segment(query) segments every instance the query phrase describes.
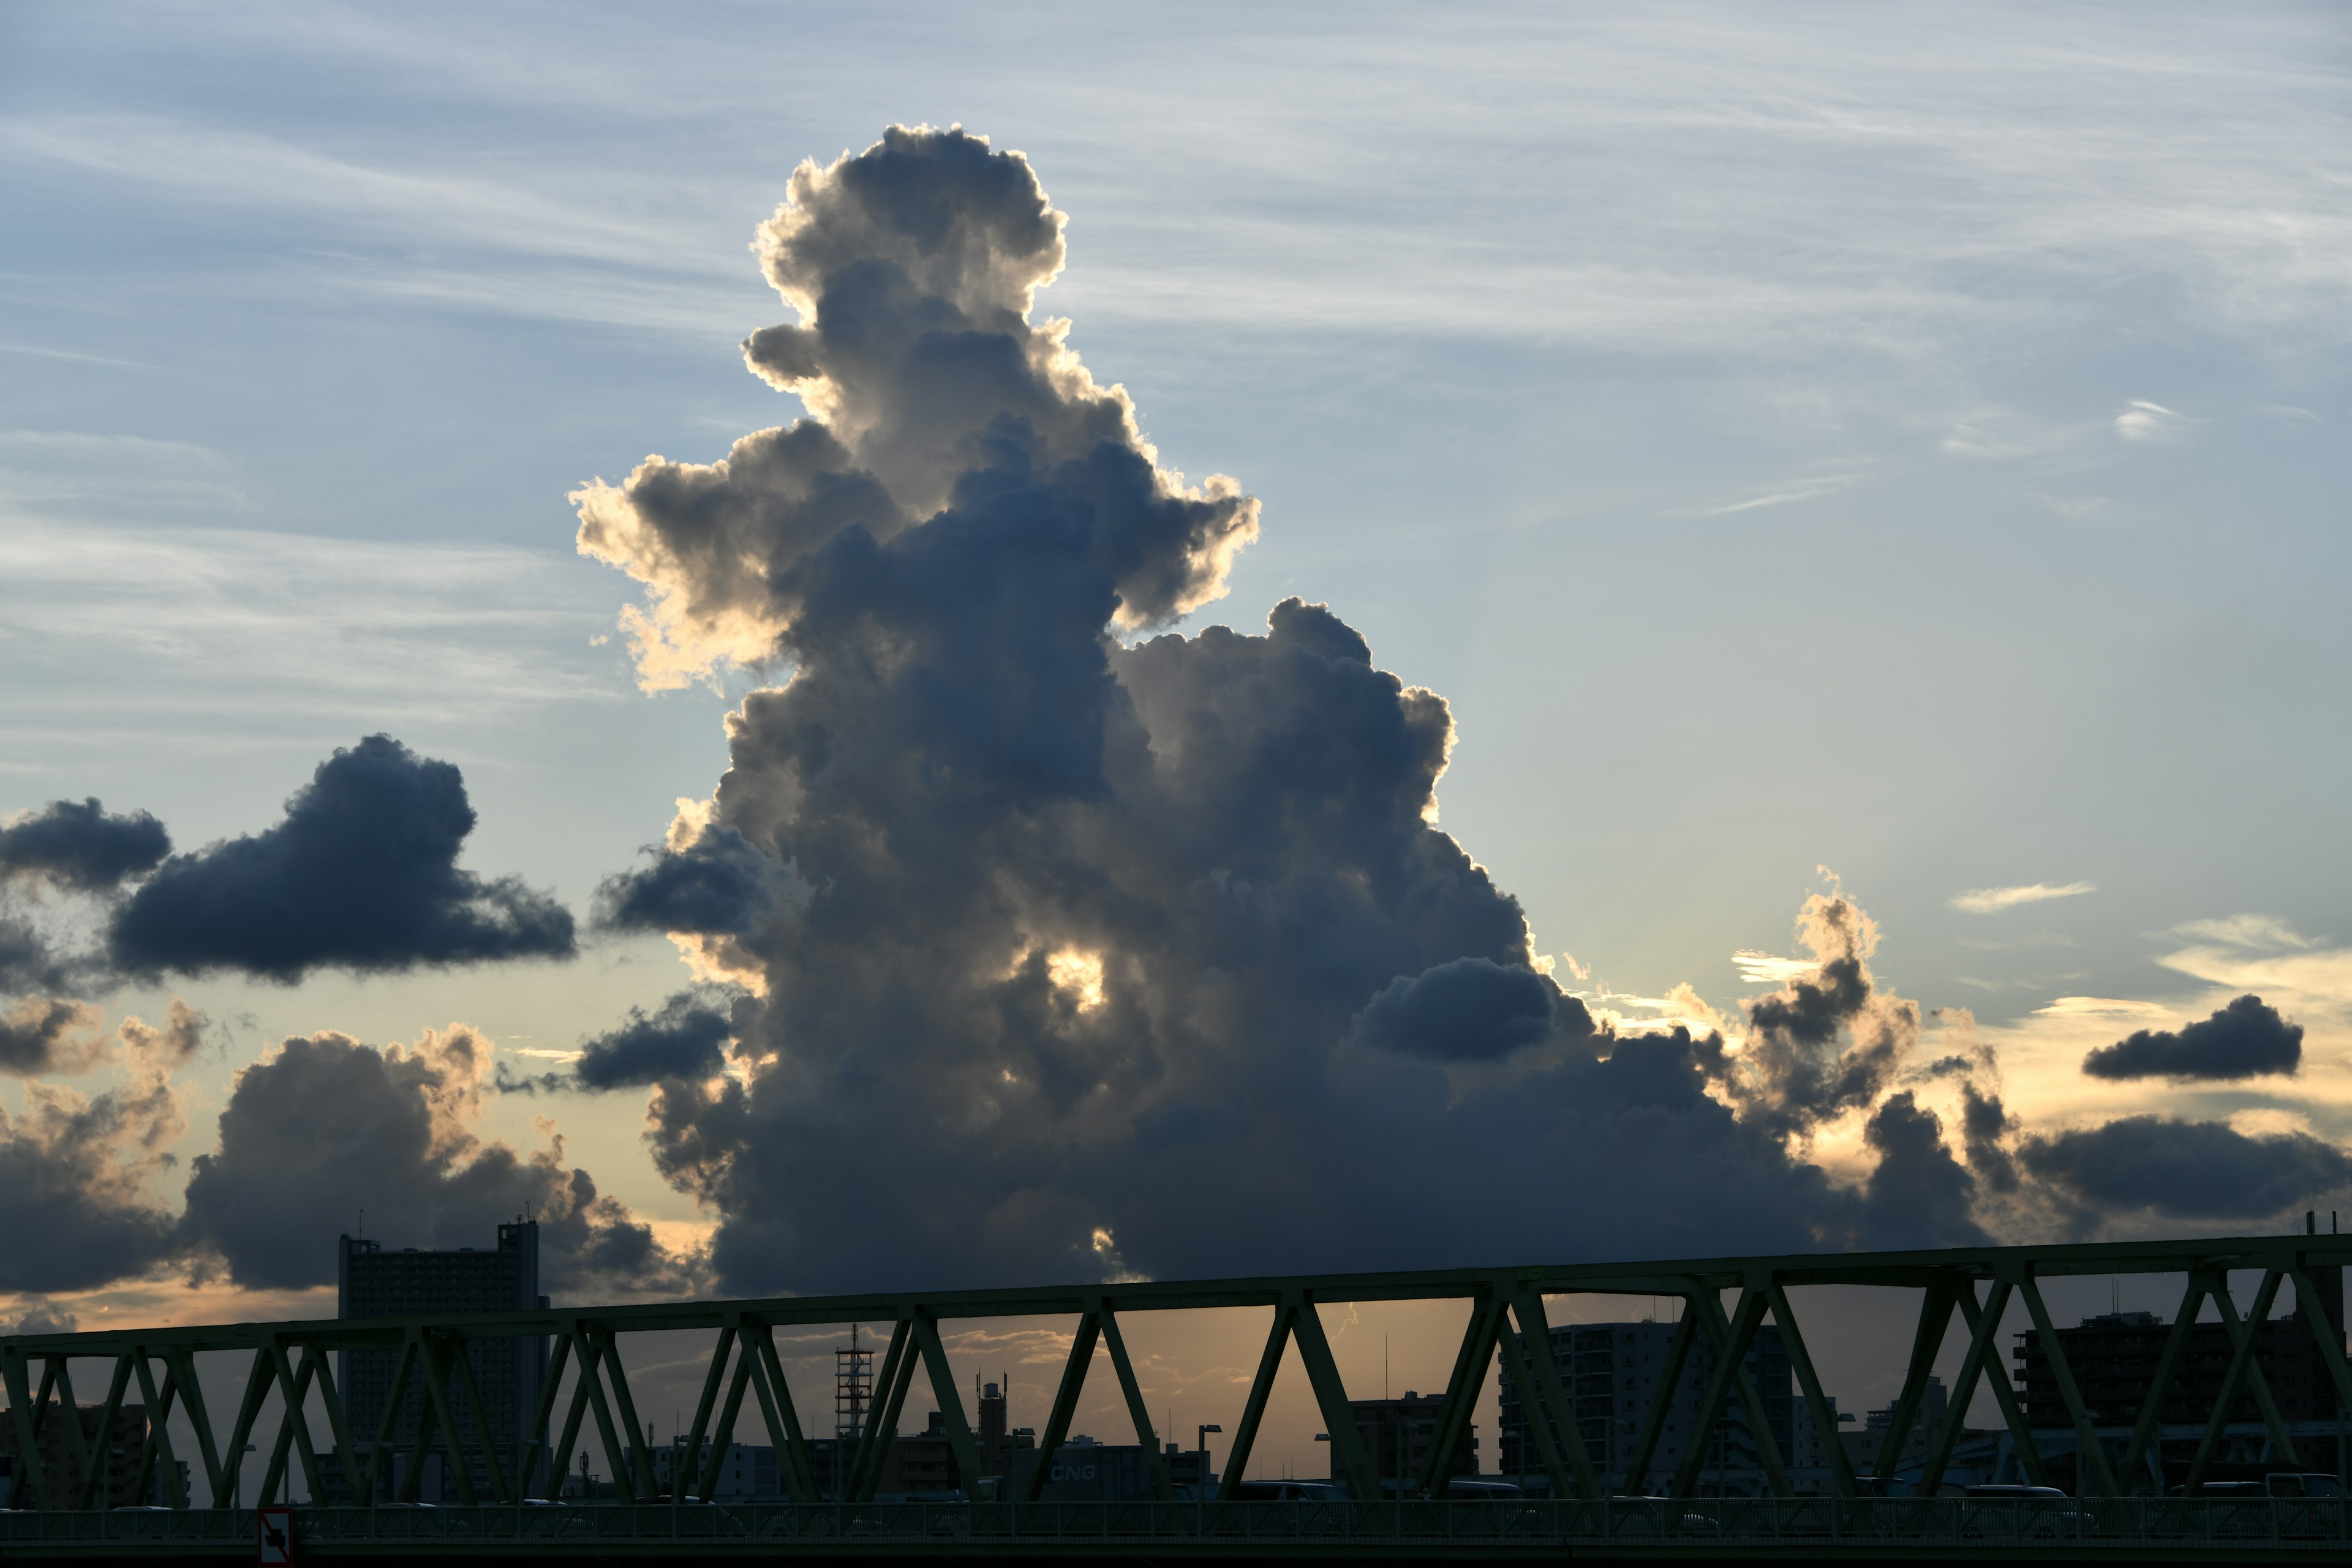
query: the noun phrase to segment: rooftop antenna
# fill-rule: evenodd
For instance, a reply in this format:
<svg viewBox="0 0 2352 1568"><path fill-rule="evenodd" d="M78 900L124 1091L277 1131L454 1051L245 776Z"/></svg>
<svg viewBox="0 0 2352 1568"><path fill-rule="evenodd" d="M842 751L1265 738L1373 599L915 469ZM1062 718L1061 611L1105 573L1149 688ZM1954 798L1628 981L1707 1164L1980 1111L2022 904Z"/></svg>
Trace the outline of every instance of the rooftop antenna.
<svg viewBox="0 0 2352 1568"><path fill-rule="evenodd" d="M357 1238L364 1239L364 1207L360 1207L359 1212L359 1223L357 1234Z"/></svg>

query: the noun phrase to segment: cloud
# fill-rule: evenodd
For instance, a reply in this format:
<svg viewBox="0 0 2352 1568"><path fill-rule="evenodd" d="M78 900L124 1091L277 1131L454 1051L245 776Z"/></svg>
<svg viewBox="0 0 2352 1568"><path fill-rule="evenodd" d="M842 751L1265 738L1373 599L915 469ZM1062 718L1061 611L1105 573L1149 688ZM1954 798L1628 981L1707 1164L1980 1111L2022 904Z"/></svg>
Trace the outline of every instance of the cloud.
<svg viewBox="0 0 2352 1568"><path fill-rule="evenodd" d="M56 801L40 812L22 814L0 828L0 878L38 879L62 890L100 893L112 889L126 879L152 870L170 853L170 839L162 823L147 813L108 815L96 798L81 802Z"/></svg>
<svg viewBox="0 0 2352 1568"><path fill-rule="evenodd" d="M2183 433L2188 426L2197 422L2188 416L2152 402L2134 400L2116 417L2114 424L2117 434L2125 440L2142 443L2168 441Z"/></svg>
<svg viewBox="0 0 2352 1568"><path fill-rule="evenodd" d="M1861 475L1847 473L1799 481L1787 488L1773 490L1752 498L1697 510L1695 515L1709 517L1730 515L1811 500L1848 489L1859 479Z"/></svg>
<svg viewBox="0 0 2352 1568"><path fill-rule="evenodd" d="M1591 1035L1593 1024L1581 1001L1563 995L1549 977L1523 965L1504 965L1473 955L1434 966L1415 976L1399 976L1374 996L1356 1018L1350 1037L1357 1045L1453 1061L1496 1060L1559 1034L1575 1041Z"/></svg>
<svg viewBox="0 0 2352 1568"><path fill-rule="evenodd" d="M2177 1032L2140 1029L2116 1044L2092 1051L2084 1058L2083 1071L2097 1079L2127 1079L2163 1077L2176 1081L2225 1081L2271 1074L2293 1074L2300 1065L2304 1030L2254 995L2245 994L2203 1020L2190 1023Z"/></svg>
<svg viewBox="0 0 2352 1568"><path fill-rule="evenodd" d="M23 1335L68 1333L76 1331L79 1325L78 1314L47 1304L35 1304L12 1324L0 1331L9 1334Z"/></svg>
<svg viewBox="0 0 2352 1568"><path fill-rule="evenodd" d="M1990 914L2021 906L2088 894L2096 890L2095 884L2086 880L2057 885L2042 883L1973 889L1956 894L1948 901L1950 907L1964 913Z"/></svg>
<svg viewBox="0 0 2352 1568"><path fill-rule="evenodd" d="M801 398L811 417L744 437L716 465L654 460L578 492L581 549L631 574L646 595L624 624L650 689L748 666L790 671L730 719L730 764L709 801L684 803L662 847L599 893L604 923L668 930L698 973L740 982L730 1070L709 1076L718 1029L610 1056L616 1078L652 1079L648 1141L663 1175L718 1215L713 1258L729 1288L746 1290L1106 1274L1362 1267L1586 1247L1648 1253L1897 1235L1912 1221L1791 1152L1797 1132L1871 1106L1917 1036L1916 1008L1875 988L1860 962L1875 932L1843 899L1807 906L1814 955L1775 971L1789 987L1750 1015L1768 1045L1738 1053L1684 1025L1616 1036L1549 979L1517 903L1434 822L1455 728L1444 700L1379 668L1368 641L1325 605L1286 598L1252 630L1153 631L1217 598L1258 510L1231 479L1188 484L1143 439L1125 393L1099 385L1031 303L1063 264L1062 225L1025 161L959 132L903 129L828 167L803 164L760 246L767 274L798 317L747 339L752 371ZM1883 1127L1887 1192L1954 1188L1938 1124L1912 1106ZM1495 1190L1579 1194L1539 1215L1489 1201ZM1954 1235L1943 1202L1913 1232Z"/></svg>
<svg viewBox="0 0 2352 1568"><path fill-rule="evenodd" d="M1875 923L1841 892L1811 896L1798 919L1798 940L1812 955L1809 961L1779 961L1769 968L1789 975L1780 989L1746 1003L1749 1028L1742 1048L1727 1068L1727 1089L1748 1117L1784 1133L1802 1135L1823 1121L1877 1104L1919 1042L1921 1023L1918 1005L1878 988L1864 962L1880 940ZM1752 962L1742 966L1763 973L1769 966ZM1805 968L1791 973L1785 964L1804 963Z"/></svg>
<svg viewBox="0 0 2352 1568"><path fill-rule="evenodd" d="M569 1071L518 1079L500 1072L497 1080L501 1090L526 1092L565 1089L601 1090L679 1079L698 1082L718 1075L724 1066L725 1049L737 1031L730 1010L706 994L688 991L674 994L651 1016L633 1006L624 1025L584 1042L583 1050L572 1053L532 1052L524 1054L562 1056L569 1060Z"/></svg>
<svg viewBox="0 0 2352 1568"><path fill-rule="evenodd" d="M1872 1113L1864 1127L1864 1141L1879 1158L1865 1184L1865 1198L1873 1217L1872 1238L1909 1246L1982 1246L1989 1238L1973 1215L1977 1179L1953 1156L1944 1139L1941 1120L1906 1090L1889 1097Z"/></svg>
<svg viewBox="0 0 2352 1568"><path fill-rule="evenodd" d="M369 1231L395 1246L483 1246L497 1224L529 1213L541 1223L542 1279L551 1289L575 1295L680 1294L699 1284L698 1260L670 1254L624 1205L600 1193L587 1170L566 1166L562 1137L530 1153L475 1134L490 1074L491 1044L467 1025L425 1032L413 1047L373 1048L335 1032L289 1037L270 1058L240 1070L222 1114L216 1149L195 1158L178 1237L182 1248L221 1268L241 1287L268 1289L320 1285L335 1278L333 1237L358 1226L358 1210L367 1208Z"/></svg>
<svg viewBox="0 0 2352 1568"><path fill-rule="evenodd" d="M5 1195L7 1245L0 1245L0 1291L47 1293L86 1289L162 1268L178 1254L174 1220L150 1194L154 1182L173 1163L170 1149L185 1130L184 1101L169 1079L181 1057L169 1040L127 1034L131 1059L129 1082L90 1097L37 1080L25 1084L26 1110L14 1119L0 1106L0 1194Z"/></svg>
<svg viewBox="0 0 2352 1568"><path fill-rule="evenodd" d="M102 1058L105 1042L103 1011L85 1002L59 997L25 996L0 1016L0 1073L28 1077L49 1072L78 1073L87 1070Z"/></svg>
<svg viewBox="0 0 2352 1568"><path fill-rule="evenodd" d="M2026 1169L2075 1199L2111 1212L2151 1210L2166 1217L2205 1220L2268 1216L2305 1205L2352 1182L2352 1157L2332 1145L2301 1133L2249 1137L2221 1123L2146 1115L2115 1120L2098 1127L2024 1139L2018 1152Z"/></svg>
<svg viewBox="0 0 2352 1568"><path fill-rule="evenodd" d="M336 752L288 803L285 820L256 837L241 837L166 860L115 914L109 934L109 956L131 973L236 971L289 983L316 968L339 967L366 973L528 956L569 957L574 951L572 917L559 903L512 878L487 880L456 867L458 852L477 820L456 766L418 756L385 735Z"/></svg>
<svg viewBox="0 0 2352 1568"><path fill-rule="evenodd" d="M2259 950L2280 951L2309 949L2316 944L2284 921L2266 915L2244 914L2189 921L2171 929L2175 934L2200 938L2230 946Z"/></svg>

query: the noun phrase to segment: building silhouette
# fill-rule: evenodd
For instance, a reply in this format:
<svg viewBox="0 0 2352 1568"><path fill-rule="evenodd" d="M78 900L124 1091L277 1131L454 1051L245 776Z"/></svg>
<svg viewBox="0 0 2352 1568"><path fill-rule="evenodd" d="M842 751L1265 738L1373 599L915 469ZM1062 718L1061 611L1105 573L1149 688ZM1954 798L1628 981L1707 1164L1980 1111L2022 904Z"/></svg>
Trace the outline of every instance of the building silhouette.
<svg viewBox="0 0 2352 1568"><path fill-rule="evenodd" d="M338 1318L352 1319L535 1310L551 1304L539 1289L539 1228L535 1220L499 1224L495 1248L385 1250L379 1242L344 1235L338 1243ZM493 1431L502 1473L513 1479L533 1436L544 1457L547 1433L525 1431L537 1409L548 1365L548 1341L542 1336L470 1339L464 1350ZM367 1464L391 1398L398 1350L339 1351L339 1376L349 1428L361 1464ZM388 1432L382 1485L398 1485L425 1419L427 1394L421 1358L412 1370ZM454 1500L459 1495L444 1443L438 1437L428 1447L417 1492L424 1500ZM491 1495L464 1396L454 1373L447 1393L450 1409L464 1432L477 1496ZM337 1468L329 1490L349 1496L352 1489ZM544 1474L524 1478L535 1489L546 1484Z"/></svg>

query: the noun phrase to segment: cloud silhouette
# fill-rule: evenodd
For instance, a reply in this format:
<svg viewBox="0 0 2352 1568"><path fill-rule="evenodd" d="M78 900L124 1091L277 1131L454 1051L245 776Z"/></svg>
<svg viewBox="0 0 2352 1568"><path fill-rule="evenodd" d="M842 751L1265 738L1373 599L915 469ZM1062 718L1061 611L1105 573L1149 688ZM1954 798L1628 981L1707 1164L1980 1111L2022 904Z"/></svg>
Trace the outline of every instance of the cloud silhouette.
<svg viewBox="0 0 2352 1568"><path fill-rule="evenodd" d="M235 838L165 860L116 912L109 932L109 956L124 971L142 974L232 970L289 983L323 966L369 973L530 956L568 957L574 952L573 918L560 903L510 878L488 881L457 867L457 855L477 819L455 765L420 757L392 738L378 734L334 753L288 803L285 820L258 835Z"/></svg>
<svg viewBox="0 0 2352 1568"><path fill-rule="evenodd" d="M6 1245L0 1245L0 1291L45 1293L88 1289L163 1268L179 1255L176 1221L149 1195L150 1187L172 1164L171 1147L185 1130L184 1101L169 1079L184 1056L180 1044L191 1032L201 1035L202 1018L175 1005L172 1023L158 1030L127 1019L123 1031L131 1071L126 1082L90 1097L36 1079L25 1085L25 1110L14 1119L0 1106L0 1215L5 1215Z"/></svg>
<svg viewBox="0 0 2352 1568"><path fill-rule="evenodd" d="M100 1009L87 1003L62 997L26 996L0 1016L0 1074L29 1076L50 1072L80 1073L95 1064L102 1055L104 1016Z"/></svg>
<svg viewBox="0 0 2352 1568"><path fill-rule="evenodd" d="M2221 1122L2183 1121L2158 1116L2135 1116L2084 1129L2023 1140L2019 1154L2028 1171L2081 1202L2109 1211L2153 1210L2170 1218L2212 1219L2271 1215L2352 1184L2352 1155L2305 1133L2248 1136Z"/></svg>
<svg viewBox="0 0 2352 1568"><path fill-rule="evenodd" d="M679 1079L701 1081L722 1070L726 1047L737 1031L730 1009L707 994L689 991L672 994L652 1016L633 1006L624 1025L588 1040L566 1071L518 1079L499 1070L497 1087L507 1092L579 1090L594 1091Z"/></svg>
<svg viewBox="0 0 2352 1568"><path fill-rule="evenodd" d="M1525 966L1498 964L1488 958L1471 956L1434 966L1415 976L1399 976L1374 996L1356 1019L1351 1037L1358 1044L1444 1060L1467 1061L1497 1059L1559 1034L1580 1040L1594 1032L1590 1016L1580 1000L1562 995L1549 978Z"/></svg>
<svg viewBox="0 0 2352 1568"><path fill-rule="evenodd" d="M288 1289L322 1284L335 1278L334 1237L357 1226L360 1207L369 1210L369 1231L397 1246L481 1246L499 1223L529 1213L540 1222L542 1279L551 1290L604 1294L683 1294L700 1283L697 1260L671 1254L622 1204L601 1194L587 1170L566 1166L562 1139L529 1154L476 1136L493 1048L475 1029L455 1025L425 1034L415 1047L377 1049L334 1032L287 1038L268 1059L240 1070L221 1117L217 1148L194 1159L177 1239L182 1250L216 1262L242 1287Z"/></svg>
<svg viewBox="0 0 2352 1568"><path fill-rule="evenodd" d="M2095 1049L2084 1058L2082 1069L2090 1076L2112 1080L2163 1077L2178 1081L2226 1081L2271 1074L2293 1074L2299 1068L2304 1031L2254 994L2244 994L2206 1018L2174 1031L2139 1030L2111 1046Z"/></svg>
<svg viewBox="0 0 2352 1568"><path fill-rule="evenodd" d="M170 852L170 838L162 823L147 812L110 816L95 797L81 802L56 801L37 813L26 814L0 827L0 878L40 879L61 889L83 893L110 890L127 878L153 869Z"/></svg>
<svg viewBox="0 0 2352 1568"><path fill-rule="evenodd" d="M636 577L646 595L623 620L651 689L749 666L791 670L730 720L730 765L709 801L685 804L662 848L599 894L604 923L669 931L701 977L738 983L733 1075L653 1089L648 1141L664 1175L719 1215L714 1257L730 1288L750 1290L1030 1279L1114 1268L1159 1274L1464 1260L1590 1247L1631 1253L1966 1232L1944 1202L1924 1217L1834 1184L1794 1150L1802 1129L1873 1104L1917 1037L1917 1009L1870 982L1867 920L1842 899L1808 910L1819 946L1754 1013L1754 1045L1735 1063L1712 1034L1612 1038L1540 971L1519 905L1435 823L1435 791L1456 736L1445 701L1378 668L1366 639L1324 605L1286 598L1255 633L1211 624L1186 637L1159 629L1223 595L1234 555L1257 532L1258 505L1223 477L1192 485L1160 463L1122 390L1100 385L1032 303L1065 262L1062 225L1024 160L958 131L894 129L866 153L799 169L760 243L764 269L799 320L753 333L745 359L811 416L740 439L719 464L646 459L623 483L580 489L580 549ZM1933 1116L1908 1106L1882 1129L1889 1190L1966 1189ZM1534 1219L1494 1191L1580 1194ZM667 1046L618 1072L638 1081L672 1063ZM698 1074L712 1047L697 1037L677 1053Z"/></svg>

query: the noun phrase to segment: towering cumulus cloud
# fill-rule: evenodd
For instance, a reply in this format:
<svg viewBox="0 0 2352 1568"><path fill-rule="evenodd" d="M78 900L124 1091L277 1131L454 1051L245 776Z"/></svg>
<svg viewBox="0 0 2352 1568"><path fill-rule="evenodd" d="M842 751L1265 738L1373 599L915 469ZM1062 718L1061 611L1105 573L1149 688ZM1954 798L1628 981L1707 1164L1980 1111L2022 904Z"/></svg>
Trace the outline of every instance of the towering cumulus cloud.
<svg viewBox="0 0 2352 1568"><path fill-rule="evenodd" d="M1825 932L1820 971L1758 1028L1782 1046L1728 1095L1723 1045L1680 1032L1612 1040L1537 960L1520 908L1433 821L1454 731L1444 701L1377 668L1365 639L1322 605L1286 599L1256 634L1151 635L1223 593L1229 563L1257 530L1257 504L1223 477L1193 486L1160 465L1122 390L1097 384L1032 300L1063 265L1062 225L1024 160L960 132L895 129L865 153L800 169L760 242L766 275L799 315L744 344L752 370L803 400L812 417L746 437L709 467L649 458L622 484L579 491L580 549L639 578L647 601L624 616L649 689L740 666L784 673L730 719L731 765L710 801L686 805L653 860L603 889L606 924L670 931L704 981L739 984L730 1074L712 1073L704 1037L627 1055L631 1064L686 1063L655 1089L650 1136L663 1172L720 1214L717 1263L737 1289L1045 1277L1096 1268L1109 1247L1150 1273L1494 1258L1593 1244L1619 1252L1875 1234L1875 1208L1792 1153L1814 1121L1867 1101L1917 1026L1869 987L1861 927ZM1966 1184L1930 1116L1906 1103L1875 1134L1909 1184Z"/></svg>

